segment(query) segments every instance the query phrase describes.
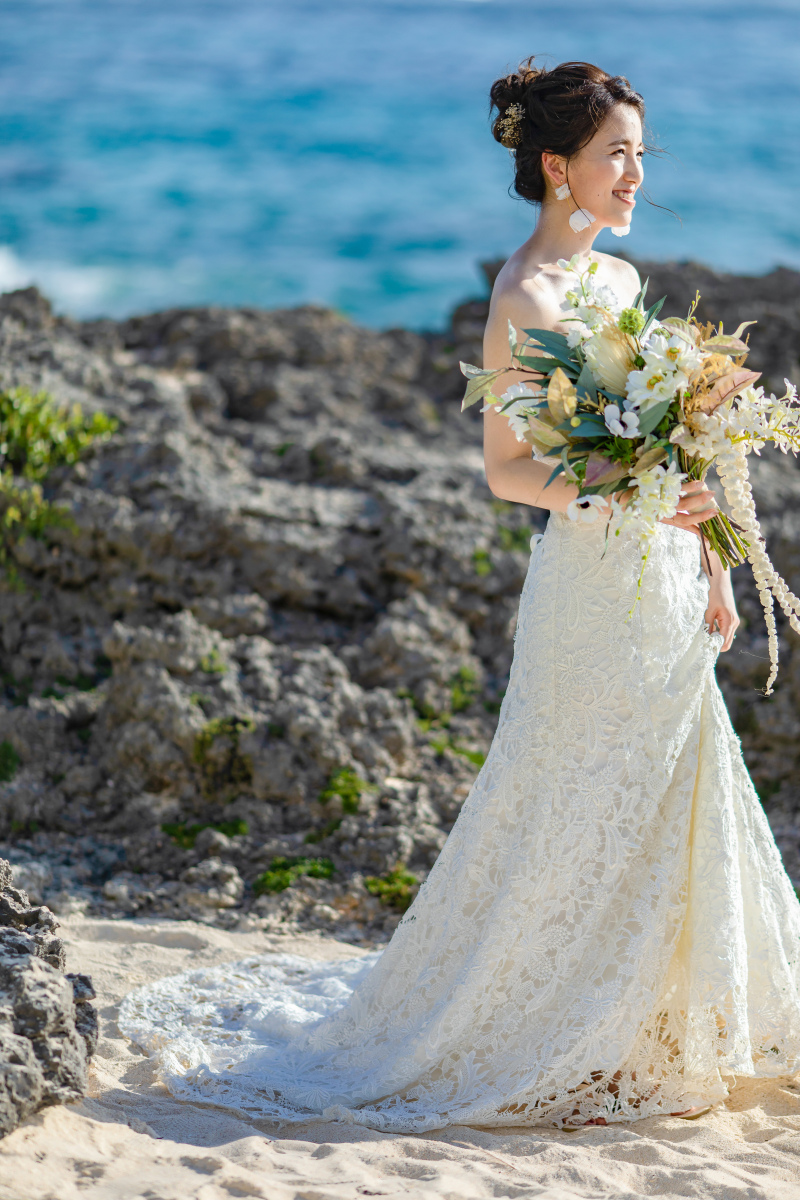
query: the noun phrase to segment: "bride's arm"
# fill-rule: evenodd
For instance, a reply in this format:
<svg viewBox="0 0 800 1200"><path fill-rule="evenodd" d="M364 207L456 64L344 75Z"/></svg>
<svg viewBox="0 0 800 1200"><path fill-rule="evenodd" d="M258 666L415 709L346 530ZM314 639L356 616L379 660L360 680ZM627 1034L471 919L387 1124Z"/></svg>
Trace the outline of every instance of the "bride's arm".
<svg viewBox="0 0 800 1200"><path fill-rule="evenodd" d="M544 487L556 463L546 463L533 460L530 444L517 440L505 416L492 409L484 413L484 458L487 481L491 492L500 499L563 512L578 493L578 488L559 477L547 487ZM495 368L512 365L508 336L508 321L519 327L553 328L558 319L558 313L550 313L526 297L524 317L520 313L521 306L515 306L505 295L493 298L484 338L483 364L487 367ZM497 380L493 390L499 396L512 383L527 378L516 371ZM532 373L527 377L532 380L537 377Z"/></svg>

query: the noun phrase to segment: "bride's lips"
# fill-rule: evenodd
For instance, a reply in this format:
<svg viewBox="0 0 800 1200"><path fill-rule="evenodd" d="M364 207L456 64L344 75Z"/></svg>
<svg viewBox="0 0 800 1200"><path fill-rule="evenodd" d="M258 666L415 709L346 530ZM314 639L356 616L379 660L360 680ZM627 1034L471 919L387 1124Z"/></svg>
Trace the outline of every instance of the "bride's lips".
<svg viewBox="0 0 800 1200"><path fill-rule="evenodd" d="M616 198L630 207L634 207L636 203L633 190L615 190L612 193Z"/></svg>

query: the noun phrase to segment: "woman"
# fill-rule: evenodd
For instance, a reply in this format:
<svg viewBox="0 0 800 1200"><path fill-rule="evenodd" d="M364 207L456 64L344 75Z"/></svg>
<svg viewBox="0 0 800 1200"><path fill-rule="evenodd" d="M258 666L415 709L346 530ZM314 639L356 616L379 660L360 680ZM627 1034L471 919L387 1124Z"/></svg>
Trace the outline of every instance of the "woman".
<svg viewBox="0 0 800 1200"><path fill-rule="evenodd" d="M800 1065L800 910L746 770L713 674L717 653L730 647L738 622L728 574L711 557L711 579L702 572L698 525L716 510L712 494L701 484L686 487L679 514L661 527L648 560L641 599L630 617L639 571L638 542L624 533L604 546L605 521L589 525L565 516L575 490L560 479L545 488L550 467L533 460L499 414L488 412L485 430L486 477L498 497L550 509L547 531L535 547L521 600L512 673L492 748L435 867L383 954L323 967L275 957L166 981L128 997L120 1023L140 1044L162 1047L162 1077L178 1096L301 1121L314 1112L396 1132L467 1124L490 1126L602 1123L664 1113L693 1117L726 1096L731 1076L787 1074ZM599 277L628 305L640 287L631 265L590 250L599 230L629 225L641 179L643 101L625 80L579 62L540 72L528 63L492 88L496 137L514 148L517 193L542 206L534 233L503 268L494 290L484 349L487 366L509 364L507 326L558 328L568 282L558 259L596 260Z"/></svg>

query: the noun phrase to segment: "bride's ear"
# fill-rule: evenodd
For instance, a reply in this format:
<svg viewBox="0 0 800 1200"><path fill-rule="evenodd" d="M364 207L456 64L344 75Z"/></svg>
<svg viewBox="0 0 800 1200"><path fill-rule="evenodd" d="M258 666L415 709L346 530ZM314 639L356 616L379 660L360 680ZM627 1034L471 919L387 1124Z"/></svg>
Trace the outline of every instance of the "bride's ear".
<svg viewBox="0 0 800 1200"><path fill-rule="evenodd" d="M566 159L549 151L543 151L541 155L541 163L542 173L546 182L549 182L553 190L558 188L567 182L566 165Z"/></svg>

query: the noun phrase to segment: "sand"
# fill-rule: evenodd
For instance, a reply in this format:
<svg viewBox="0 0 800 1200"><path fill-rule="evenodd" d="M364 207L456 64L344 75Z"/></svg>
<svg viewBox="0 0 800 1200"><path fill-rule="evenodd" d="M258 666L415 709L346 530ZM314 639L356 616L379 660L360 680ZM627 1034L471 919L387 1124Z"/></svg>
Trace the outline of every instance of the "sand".
<svg viewBox="0 0 800 1200"><path fill-rule="evenodd" d="M102 1035L91 1072L89 1095L79 1104L45 1110L0 1142L0 1200L229 1200L233 1197L262 1197L266 1200L353 1200L365 1196L401 1197L410 1200L535 1197L545 1200L577 1200L692 1197L734 1200L800 1200L800 1083L789 1079L765 1082L740 1081L729 1102L693 1123L666 1117L578 1132L457 1129L425 1136L395 1136L318 1121L282 1130L270 1122L249 1123L219 1111L176 1102L155 1079L148 1059L119 1034L115 1022L119 999L133 987L168 974L272 950L329 959L357 955L353 947L311 936L280 938L257 933L229 933L188 922L107 921L76 918L66 920L62 929L68 946L68 969L90 972L97 988Z"/></svg>

